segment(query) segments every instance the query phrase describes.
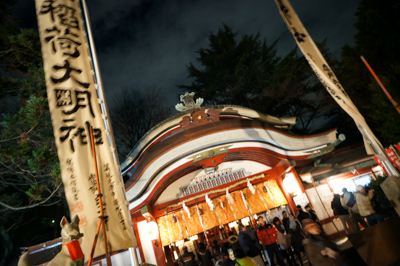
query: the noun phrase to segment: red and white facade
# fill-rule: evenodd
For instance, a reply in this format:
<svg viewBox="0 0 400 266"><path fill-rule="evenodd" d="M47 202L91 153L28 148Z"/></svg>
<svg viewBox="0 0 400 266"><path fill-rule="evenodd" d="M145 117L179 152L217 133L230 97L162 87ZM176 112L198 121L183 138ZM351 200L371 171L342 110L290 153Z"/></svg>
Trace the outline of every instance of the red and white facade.
<svg viewBox="0 0 400 266"><path fill-rule="evenodd" d="M179 238L189 239L194 225L201 223L210 238L221 240L225 236L219 232L231 222L257 213L261 214L281 208L286 208L292 212L296 204L308 199L301 181L295 169L307 165L318 157L331 152L338 142L335 130L311 136L294 136L286 130L295 124L295 118L279 118L265 115L250 109L236 106L217 106L208 108L199 108L180 113L159 124L146 134L133 150L121 166L125 182L126 194L138 243L141 261L158 265L173 265L175 245ZM225 207L231 214L218 214L218 203L226 194L226 189L234 196L240 193L245 195L243 201L247 211L241 213L233 208ZM272 197L265 184L270 181L277 185L283 204L274 202L272 207L268 201ZM149 220L158 222L160 233L156 240L149 239L148 225ZM188 211L199 206L207 212L203 212L189 218ZM214 225L204 217L216 217L218 229L206 228ZM215 209L211 211L206 205L205 194L214 203ZM257 187L258 199L249 192L249 181L252 186ZM174 225L169 217L180 227L177 234L172 233Z"/></svg>

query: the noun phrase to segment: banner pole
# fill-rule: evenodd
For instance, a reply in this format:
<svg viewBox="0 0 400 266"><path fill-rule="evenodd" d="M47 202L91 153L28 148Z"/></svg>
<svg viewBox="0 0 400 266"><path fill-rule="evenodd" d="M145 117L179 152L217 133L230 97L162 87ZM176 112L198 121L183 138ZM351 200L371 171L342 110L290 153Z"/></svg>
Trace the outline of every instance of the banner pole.
<svg viewBox="0 0 400 266"><path fill-rule="evenodd" d="M399 173L395 167L391 164L384 151L382 146L374 135L363 117L349 97L331 69L323 56L302 23L288 0L275 0L281 15L289 30L292 34L299 48L315 73L330 94L344 111L350 115L353 119L364 139L365 146L368 154L375 153L383 163L389 174L399 177Z"/></svg>
<svg viewBox="0 0 400 266"><path fill-rule="evenodd" d="M82 14L85 25L87 35L87 39L89 50L92 60L93 74L96 84L96 90L98 95L100 108L103 115L103 122L106 130L107 136L108 141L111 148L111 151L118 175L121 176L120 165L115 142L114 136L113 136L111 123L109 117L110 117L105 97L105 94L100 72L97 56L95 49L94 43L89 16L87 9L86 0L80 0L81 2L83 14Z"/></svg>
<svg viewBox="0 0 400 266"><path fill-rule="evenodd" d="M114 162L114 168L116 171L117 176L123 184L124 183L122 177L119 160L114 137L111 124L110 117L106 101L104 89L100 73L100 70L94 43L91 27L87 6L85 0L80 0L83 20L87 35L86 37L88 45L90 55L92 60L93 74L94 79L96 84L95 85L99 102L100 109L102 114L102 118L111 152L111 155ZM105 231L106 229L105 225L105 221L106 220L102 219L105 240L107 261L111 266L111 261L109 257ZM134 255L135 265L139 265L137 256ZM132 233L134 237L134 232L132 227ZM128 212L128 217L130 217L129 210ZM126 198L124 194L125 202ZM103 210L101 207L101 213ZM101 199L99 196L99 200ZM96 169L97 172L97 166Z"/></svg>
<svg viewBox="0 0 400 266"><path fill-rule="evenodd" d="M382 146L378 144L375 140L375 138L371 137L365 128L358 124L357 125L357 126L362 134L370 143L370 144L379 160L381 161L383 166L389 175L393 175L399 177L399 173L387 156Z"/></svg>
<svg viewBox="0 0 400 266"><path fill-rule="evenodd" d="M98 194L97 196L99 201L100 213L99 222L97 228L95 237L90 257L89 261L88 266L90 266L93 258L94 253L97 243L97 241L101 225L103 227L103 231L105 246L107 265L112 266L112 265L108 249L106 230L105 221L106 217L104 215L102 197L100 183L98 170L97 165L96 153L95 148L93 133L93 129L90 125L90 131L91 143L94 160L94 165L96 177Z"/></svg>

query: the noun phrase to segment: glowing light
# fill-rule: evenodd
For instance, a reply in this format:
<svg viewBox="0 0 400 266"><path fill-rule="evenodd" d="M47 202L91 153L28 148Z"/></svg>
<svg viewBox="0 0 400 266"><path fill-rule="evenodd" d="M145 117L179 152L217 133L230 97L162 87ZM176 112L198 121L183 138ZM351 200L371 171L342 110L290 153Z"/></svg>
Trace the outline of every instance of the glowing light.
<svg viewBox="0 0 400 266"><path fill-rule="evenodd" d="M241 220L241 221L243 225L248 226L250 221L249 217L246 217Z"/></svg>
<svg viewBox="0 0 400 266"><path fill-rule="evenodd" d="M147 223L147 230L149 235L149 239L152 240L157 240L159 236L159 231L157 223L153 221L151 221Z"/></svg>
<svg viewBox="0 0 400 266"><path fill-rule="evenodd" d="M376 176L383 176L385 175L384 171L382 167L378 165L378 166L373 167L372 170Z"/></svg>
<svg viewBox="0 0 400 266"><path fill-rule="evenodd" d="M191 241L198 240L198 235L194 235L189 238L190 240Z"/></svg>
<svg viewBox="0 0 400 266"><path fill-rule="evenodd" d="M293 173L289 173L287 174L286 175L284 181L283 179L283 184L285 188L286 191L290 194L294 196L299 195L302 193L298 183Z"/></svg>
<svg viewBox="0 0 400 266"><path fill-rule="evenodd" d="M237 225L236 221L234 221L228 224L229 228L233 228L237 226Z"/></svg>

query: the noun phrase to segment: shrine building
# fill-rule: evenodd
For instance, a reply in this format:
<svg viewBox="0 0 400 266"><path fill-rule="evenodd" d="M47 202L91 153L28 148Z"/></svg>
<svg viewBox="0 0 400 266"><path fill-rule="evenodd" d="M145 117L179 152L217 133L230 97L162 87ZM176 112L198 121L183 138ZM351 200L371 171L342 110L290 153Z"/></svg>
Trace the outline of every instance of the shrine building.
<svg viewBox="0 0 400 266"><path fill-rule="evenodd" d="M165 120L146 133L121 165L129 207L138 244L137 252L140 261L157 265L175 265L184 244L196 254L196 246L200 241L210 245L214 240L221 243L227 240L229 230L237 231L238 222L255 227L255 218L260 215L271 221L274 216L282 217L282 210L296 214L296 206L309 204L315 209L327 234L340 234L344 228L334 217L329 205L334 195L343 185L350 186L374 176L379 169L371 156L367 156L363 147L352 147L341 150L336 147L346 138L337 134L335 129L315 135L300 136L289 133L289 129L295 125L296 118L280 118L260 113L250 109L238 106L224 105L201 107L202 100L193 101L193 94L186 94L180 98L186 103L176 105L181 112Z"/></svg>

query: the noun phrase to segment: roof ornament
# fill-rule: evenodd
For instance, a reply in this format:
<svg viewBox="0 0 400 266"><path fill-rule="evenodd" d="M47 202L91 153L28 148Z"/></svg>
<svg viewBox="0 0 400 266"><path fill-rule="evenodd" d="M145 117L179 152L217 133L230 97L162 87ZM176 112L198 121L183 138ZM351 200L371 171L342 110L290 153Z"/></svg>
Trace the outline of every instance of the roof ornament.
<svg viewBox="0 0 400 266"><path fill-rule="evenodd" d="M184 103L185 104L179 103L175 105L176 110L180 111L181 112L196 108L199 108L204 101L204 99L202 98L197 98L195 103L194 98L194 94L196 93L192 92L190 93L186 92L185 94L180 96L180 101Z"/></svg>

